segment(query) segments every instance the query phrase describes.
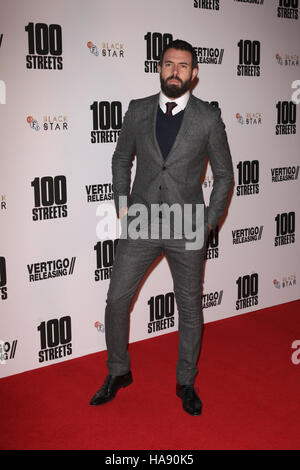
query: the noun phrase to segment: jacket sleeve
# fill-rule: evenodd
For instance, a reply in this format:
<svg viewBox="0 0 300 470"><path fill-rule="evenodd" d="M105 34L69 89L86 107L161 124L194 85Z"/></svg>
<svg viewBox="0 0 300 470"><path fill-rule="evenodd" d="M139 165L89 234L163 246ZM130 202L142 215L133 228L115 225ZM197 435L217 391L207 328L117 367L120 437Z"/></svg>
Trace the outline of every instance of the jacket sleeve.
<svg viewBox="0 0 300 470"><path fill-rule="evenodd" d="M214 179L212 192L211 192L207 218L208 224L210 224L214 230L217 225L219 220L225 209L234 178L232 159L229 147L224 124L221 117L221 111L217 109L216 117L211 127L208 144L208 154L210 161Z"/></svg>
<svg viewBox="0 0 300 470"><path fill-rule="evenodd" d="M133 100L130 101L128 109L124 117L122 128L118 140L112 159L112 179L115 205L118 217L119 215L119 210L127 204L124 203L119 206L119 196L126 196L129 198L131 175L132 160L136 149L136 144L134 123Z"/></svg>

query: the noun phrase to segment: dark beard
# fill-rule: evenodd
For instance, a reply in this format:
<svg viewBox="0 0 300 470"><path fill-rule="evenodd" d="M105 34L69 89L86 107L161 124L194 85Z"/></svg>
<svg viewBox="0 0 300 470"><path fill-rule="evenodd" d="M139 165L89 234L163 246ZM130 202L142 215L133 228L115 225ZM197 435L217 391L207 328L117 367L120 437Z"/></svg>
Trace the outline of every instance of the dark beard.
<svg viewBox="0 0 300 470"><path fill-rule="evenodd" d="M177 98L178 98L188 91L190 87L191 83L191 78L183 82L180 78L176 77L168 77L168 79L164 80L160 73L160 77L161 89L162 91L167 97L176 99ZM172 84L168 84L168 80L174 79L174 78L180 82L182 86Z"/></svg>

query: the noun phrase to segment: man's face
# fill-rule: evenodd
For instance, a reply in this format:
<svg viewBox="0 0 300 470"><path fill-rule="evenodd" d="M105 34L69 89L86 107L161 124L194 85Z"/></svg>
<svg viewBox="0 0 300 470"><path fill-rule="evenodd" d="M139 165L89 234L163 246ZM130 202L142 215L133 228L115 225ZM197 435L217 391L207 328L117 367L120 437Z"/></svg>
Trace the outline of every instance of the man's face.
<svg viewBox="0 0 300 470"><path fill-rule="evenodd" d="M176 99L184 94L189 89L191 84L198 72L198 68L192 69L192 56L189 51L179 50L171 48L165 52L162 66L158 68L160 75L161 88L164 94L170 98Z"/></svg>

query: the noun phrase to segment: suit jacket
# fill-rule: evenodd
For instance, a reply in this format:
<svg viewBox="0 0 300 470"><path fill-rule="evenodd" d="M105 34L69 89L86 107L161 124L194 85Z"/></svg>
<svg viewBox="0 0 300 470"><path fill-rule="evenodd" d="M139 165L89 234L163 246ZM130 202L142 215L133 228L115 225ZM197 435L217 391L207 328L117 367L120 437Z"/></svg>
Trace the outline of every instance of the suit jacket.
<svg viewBox="0 0 300 470"><path fill-rule="evenodd" d="M191 94L185 109L182 123L172 148L165 160L162 155L156 136L156 121L159 98L159 93L148 97L131 101L124 118L123 124L112 160L113 187L117 214L119 210L119 196L127 196L129 201L128 206L137 203L143 204L150 210L151 204L157 204L166 203L171 206L176 203L183 207L184 204L193 203L204 204L201 179L205 164L207 155L209 156L214 178L213 188L210 197L209 207L205 207L205 222L215 228L225 208L233 180L233 169L231 156L224 124L221 118L221 111ZM136 153L136 172L130 195L132 160Z"/></svg>

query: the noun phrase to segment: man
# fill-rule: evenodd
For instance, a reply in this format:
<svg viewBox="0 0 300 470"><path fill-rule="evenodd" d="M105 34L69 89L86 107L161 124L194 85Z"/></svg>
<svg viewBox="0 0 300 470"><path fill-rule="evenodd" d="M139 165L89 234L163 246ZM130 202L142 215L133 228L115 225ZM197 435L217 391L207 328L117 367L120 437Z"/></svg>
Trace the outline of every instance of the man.
<svg viewBox="0 0 300 470"><path fill-rule="evenodd" d="M176 395L182 399L183 410L194 416L201 415L202 403L195 390L194 383L198 370L197 365L201 342L203 321L201 300L203 263L207 238L210 230L215 228L225 208L233 179L232 161L224 125L220 116L220 110L193 96L189 89L198 72L197 58L192 46L185 41L177 40L167 46L162 54L159 69L161 85L161 93L130 102L112 161L113 183L117 213L123 222L127 221L127 231L118 244L107 300L105 315L105 326L108 355L108 375L103 385L90 401L91 405L103 404L113 399L120 388L132 384L132 379L128 350L129 320L130 306L144 275L153 262L164 252L170 267L174 283L174 291L178 309L179 330L179 345L176 372ZM214 180L209 207L204 206L201 179L207 155L210 159ZM167 208L175 205L184 211L186 206L192 205L194 212L189 212L188 219L191 229L187 234L182 227L182 221L170 220ZM136 238L136 231L130 235L130 223L137 229L131 209L137 204L146 209L147 216L139 219L140 237ZM187 239L190 239L191 232L204 234L204 243L187 248ZM130 195L130 183L132 159L136 153L137 164L135 178ZM204 209L204 219L195 215L195 207L201 205ZM171 231L167 238L161 235L165 220ZM158 204L161 210L153 219L152 208ZM159 230L152 232L155 223Z"/></svg>

